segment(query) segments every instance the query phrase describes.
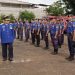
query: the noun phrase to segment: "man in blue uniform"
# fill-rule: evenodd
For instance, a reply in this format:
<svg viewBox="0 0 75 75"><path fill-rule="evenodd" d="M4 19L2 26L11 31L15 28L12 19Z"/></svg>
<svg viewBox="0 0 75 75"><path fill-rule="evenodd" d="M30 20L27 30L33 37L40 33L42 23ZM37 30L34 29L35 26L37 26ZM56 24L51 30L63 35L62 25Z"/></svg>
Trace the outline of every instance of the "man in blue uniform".
<svg viewBox="0 0 75 75"><path fill-rule="evenodd" d="M31 20L31 26L30 24L31 29L30 27L31 31L31 35L32 39L32 44L35 44L35 34L36 24L34 20Z"/></svg>
<svg viewBox="0 0 75 75"><path fill-rule="evenodd" d="M40 26L41 28L40 24L40 20L36 20L36 31L35 29L36 33L36 47L39 47L40 41Z"/></svg>
<svg viewBox="0 0 75 75"><path fill-rule="evenodd" d="M44 34L45 46L46 44L45 49L49 49L49 42L48 38L49 26L47 20L44 20Z"/></svg>
<svg viewBox="0 0 75 75"><path fill-rule="evenodd" d="M58 31L59 27L57 23L56 25L56 20L54 18L51 22L49 29L51 37L52 42L54 49L53 55L54 53L54 55L58 54Z"/></svg>
<svg viewBox="0 0 75 75"><path fill-rule="evenodd" d="M0 26L0 36L2 47L2 53L3 61L6 61L8 59L10 61L14 60L13 59L13 49L14 35L14 24L10 23L9 19L8 18L10 17L7 16L3 18L3 22Z"/></svg>
<svg viewBox="0 0 75 75"><path fill-rule="evenodd" d="M61 24L59 19L58 18L57 23L59 28L58 31L58 42L59 48L61 48L62 42L62 24Z"/></svg>
<svg viewBox="0 0 75 75"><path fill-rule="evenodd" d="M61 45L65 44L64 43L64 31L65 29L63 19L60 20L61 28Z"/></svg>
<svg viewBox="0 0 75 75"><path fill-rule="evenodd" d="M18 37L17 36L16 32L17 30L17 21L15 20L14 19L12 23L14 24L14 31L15 35L14 33L14 38Z"/></svg>
<svg viewBox="0 0 75 75"><path fill-rule="evenodd" d="M41 23L41 30L40 28L41 36L41 40L45 39L44 38L44 20L42 20Z"/></svg>
<svg viewBox="0 0 75 75"><path fill-rule="evenodd" d="M75 50L75 18L72 19L73 29L73 35L72 44L72 48L73 46L71 53L71 57L70 61L74 60Z"/></svg>
<svg viewBox="0 0 75 75"><path fill-rule="evenodd" d="M23 23L21 19L20 18L19 25L19 36L21 42L23 39Z"/></svg>
<svg viewBox="0 0 75 75"><path fill-rule="evenodd" d="M67 58L65 59L68 59L70 61L74 59L73 54L73 49L72 44L73 32L73 25L71 19L72 18L69 18L67 26L67 32L68 42L68 46L70 54L71 55Z"/></svg>
<svg viewBox="0 0 75 75"><path fill-rule="evenodd" d="M19 35L20 31L19 21L18 20L16 21L17 31L16 29L17 33L17 39L21 38L20 37Z"/></svg>
<svg viewBox="0 0 75 75"><path fill-rule="evenodd" d="M25 41L27 42L29 38L30 32L30 24L27 19L25 23L24 22L24 27L25 31L24 29L25 33Z"/></svg>

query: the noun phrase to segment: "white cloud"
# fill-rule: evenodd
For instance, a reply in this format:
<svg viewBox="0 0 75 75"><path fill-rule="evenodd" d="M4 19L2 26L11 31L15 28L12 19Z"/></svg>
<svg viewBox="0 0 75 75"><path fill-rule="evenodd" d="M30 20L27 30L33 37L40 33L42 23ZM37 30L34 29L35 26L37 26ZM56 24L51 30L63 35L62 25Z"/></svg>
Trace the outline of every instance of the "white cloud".
<svg viewBox="0 0 75 75"><path fill-rule="evenodd" d="M45 4L49 5L53 3L54 2L58 1L56 0L18 0L20 1L29 2L30 3L41 4Z"/></svg>

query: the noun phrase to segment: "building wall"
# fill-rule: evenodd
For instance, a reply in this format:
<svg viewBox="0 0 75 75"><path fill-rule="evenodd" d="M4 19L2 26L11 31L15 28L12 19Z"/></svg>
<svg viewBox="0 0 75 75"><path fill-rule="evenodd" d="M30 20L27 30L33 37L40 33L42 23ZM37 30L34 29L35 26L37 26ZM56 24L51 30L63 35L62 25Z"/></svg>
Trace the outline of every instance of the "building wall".
<svg viewBox="0 0 75 75"><path fill-rule="evenodd" d="M0 3L0 14L4 14L7 15L12 14L17 18L19 16L19 12L22 11L27 10L34 13L36 17L36 18L40 18L44 16L46 16L46 15L45 11L44 10L43 12L44 8L34 8L30 7L32 8L28 7L22 7L24 8L20 7L16 7L12 6L13 7L9 6L2 6Z"/></svg>

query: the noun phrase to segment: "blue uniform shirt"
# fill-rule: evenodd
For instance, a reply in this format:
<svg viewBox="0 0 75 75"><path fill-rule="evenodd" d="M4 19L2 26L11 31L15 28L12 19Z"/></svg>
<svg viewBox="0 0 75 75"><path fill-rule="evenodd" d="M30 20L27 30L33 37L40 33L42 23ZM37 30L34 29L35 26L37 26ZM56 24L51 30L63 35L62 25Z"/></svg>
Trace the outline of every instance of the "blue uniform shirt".
<svg viewBox="0 0 75 75"><path fill-rule="evenodd" d="M59 28L59 30L62 30L63 28L62 24L58 24Z"/></svg>
<svg viewBox="0 0 75 75"><path fill-rule="evenodd" d="M45 25L44 23L44 32L47 32L49 29L49 25L47 24Z"/></svg>
<svg viewBox="0 0 75 75"><path fill-rule="evenodd" d="M11 24L13 24L14 32L14 38L16 38L16 32L17 26L17 22L13 23Z"/></svg>
<svg viewBox="0 0 75 75"><path fill-rule="evenodd" d="M75 29L75 22L72 22L73 28L73 32Z"/></svg>
<svg viewBox="0 0 75 75"><path fill-rule="evenodd" d="M59 29L59 25L55 24L52 23L51 25L50 23L49 30L51 34L56 34L56 31L60 30Z"/></svg>
<svg viewBox="0 0 75 75"><path fill-rule="evenodd" d="M30 29L30 24L31 23L27 22L24 24L25 28L26 29Z"/></svg>
<svg viewBox="0 0 75 75"><path fill-rule="evenodd" d="M40 28L42 32L43 30L44 32L44 24L42 24Z"/></svg>
<svg viewBox="0 0 75 75"><path fill-rule="evenodd" d="M62 29L63 31L64 28L64 22L61 23Z"/></svg>
<svg viewBox="0 0 75 75"><path fill-rule="evenodd" d="M23 22L19 22L19 27L22 28L23 26Z"/></svg>
<svg viewBox="0 0 75 75"><path fill-rule="evenodd" d="M41 26L39 22L37 23L36 24L36 30L40 30L41 28Z"/></svg>
<svg viewBox="0 0 75 75"><path fill-rule="evenodd" d="M67 34L74 32L73 31L73 26L72 22L68 22L67 27Z"/></svg>
<svg viewBox="0 0 75 75"><path fill-rule="evenodd" d="M35 30L36 28L36 24L37 23L33 22L31 24L31 31Z"/></svg>
<svg viewBox="0 0 75 75"><path fill-rule="evenodd" d="M59 32L63 30L63 28L62 23L58 23L57 26L58 24L58 34L62 34Z"/></svg>
<svg viewBox="0 0 75 75"><path fill-rule="evenodd" d="M0 27L0 33L1 43L13 43L15 35L14 32L14 27L15 25L11 23L9 24L1 24Z"/></svg>

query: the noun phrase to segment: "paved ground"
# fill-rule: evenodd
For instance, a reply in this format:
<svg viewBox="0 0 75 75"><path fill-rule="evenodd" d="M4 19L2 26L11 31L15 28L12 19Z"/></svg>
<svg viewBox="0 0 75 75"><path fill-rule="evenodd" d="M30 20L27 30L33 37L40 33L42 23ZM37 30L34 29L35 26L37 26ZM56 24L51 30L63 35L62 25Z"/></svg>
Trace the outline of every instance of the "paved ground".
<svg viewBox="0 0 75 75"><path fill-rule="evenodd" d="M63 48L59 49L59 54L57 55L56 56L51 54L51 53L53 50L52 46L50 43L50 48L49 50L45 50L43 49L44 45L44 43L45 42L41 41L41 47L37 48L29 43L32 41L30 41L27 43L22 42L17 40L15 40L14 47L14 61L12 62L8 62L10 61L3 62L1 58L1 46L0 49L0 75L75 75L75 61L69 62L66 60L64 59L68 56L68 52L67 43L65 42L65 44L61 47ZM65 41L66 41L66 38L65 36Z"/></svg>

